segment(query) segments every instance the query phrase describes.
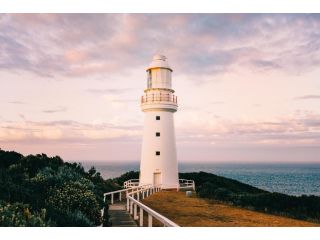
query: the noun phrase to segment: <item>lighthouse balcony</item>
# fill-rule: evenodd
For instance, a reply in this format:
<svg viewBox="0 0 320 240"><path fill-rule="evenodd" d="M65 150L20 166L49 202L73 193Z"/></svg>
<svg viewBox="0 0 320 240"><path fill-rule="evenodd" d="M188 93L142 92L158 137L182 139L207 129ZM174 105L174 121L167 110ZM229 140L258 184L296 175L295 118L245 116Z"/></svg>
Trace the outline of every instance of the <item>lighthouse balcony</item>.
<svg viewBox="0 0 320 240"><path fill-rule="evenodd" d="M141 104L147 103L162 102L168 102L177 104L177 96L176 96L172 94L158 94L150 93L152 94L147 94L141 97Z"/></svg>
<svg viewBox="0 0 320 240"><path fill-rule="evenodd" d="M165 111L176 112L178 108L177 100L177 96L176 96L172 94L159 94L149 93L141 97L141 107L143 111L151 111L156 110Z"/></svg>

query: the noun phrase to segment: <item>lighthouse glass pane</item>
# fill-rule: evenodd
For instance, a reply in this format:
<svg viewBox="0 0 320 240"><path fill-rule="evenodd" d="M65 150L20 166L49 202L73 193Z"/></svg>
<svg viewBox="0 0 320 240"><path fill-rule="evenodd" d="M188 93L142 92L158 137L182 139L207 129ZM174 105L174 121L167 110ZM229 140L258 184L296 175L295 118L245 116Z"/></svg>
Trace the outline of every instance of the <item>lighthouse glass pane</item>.
<svg viewBox="0 0 320 240"><path fill-rule="evenodd" d="M156 120L160 120L160 116L156 116Z"/></svg>
<svg viewBox="0 0 320 240"><path fill-rule="evenodd" d="M150 69L147 73L147 88L152 88L152 82L151 73Z"/></svg>
<svg viewBox="0 0 320 240"><path fill-rule="evenodd" d="M160 151L156 151L156 155L160 155Z"/></svg>
<svg viewBox="0 0 320 240"><path fill-rule="evenodd" d="M156 132L156 137L160 137L160 132Z"/></svg>

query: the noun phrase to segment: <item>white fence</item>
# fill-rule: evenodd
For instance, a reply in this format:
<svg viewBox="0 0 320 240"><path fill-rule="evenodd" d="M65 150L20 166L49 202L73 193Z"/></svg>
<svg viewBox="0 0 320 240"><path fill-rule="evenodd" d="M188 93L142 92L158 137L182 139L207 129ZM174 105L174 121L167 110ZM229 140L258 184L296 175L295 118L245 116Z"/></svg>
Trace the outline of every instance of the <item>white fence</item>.
<svg viewBox="0 0 320 240"><path fill-rule="evenodd" d="M181 189L192 188L193 190L194 192L195 190L195 184L193 180L181 179L179 179L179 189Z"/></svg>
<svg viewBox="0 0 320 240"><path fill-rule="evenodd" d="M110 201L112 205L116 200L120 201L125 198L127 202L126 208L129 213L133 216L134 220L139 220L139 226L144 227L144 214L147 214L148 223L147 224L148 228L153 226L153 219L156 219L160 222L166 227L180 227L178 225L162 215L140 202L140 199L143 199L153 194L153 193L161 191L161 185L155 186L151 184L139 186L139 179L131 179L123 183L125 189L104 193L104 200L105 202L110 195ZM195 184L193 180L179 179L179 189L187 189L187 188L195 190ZM104 210L103 208L102 213L103 215ZM139 215L137 214L139 209Z"/></svg>
<svg viewBox="0 0 320 240"><path fill-rule="evenodd" d="M152 186L153 185L144 185L142 186L138 186L125 189L114 191L112 192L104 193L104 203L106 200L106 198L110 196L111 205L112 203L113 205L115 200L121 201L125 196L126 198L127 194L136 190L137 190ZM118 197L116 200L115 197Z"/></svg>
<svg viewBox="0 0 320 240"><path fill-rule="evenodd" d="M148 222L147 227L152 227L153 225L153 218L157 219L160 222L166 227L179 227L179 225L178 225L167 218L148 207L140 202L140 198L144 199L144 198L149 196L154 193L157 192L161 191L161 187L159 186L152 186L141 189L128 193L127 198L127 211L132 215L133 215L134 220L139 220L139 226L143 228L144 222L144 211L147 215ZM139 209L139 217L138 214L138 207Z"/></svg>
<svg viewBox="0 0 320 240"><path fill-rule="evenodd" d="M193 180L183 179L179 179L179 189L187 189L187 188L191 189L195 191L195 184ZM139 186L139 179L131 179L129 180L124 182L123 187L126 188L130 188L134 187Z"/></svg>
<svg viewBox="0 0 320 240"><path fill-rule="evenodd" d="M123 186L125 187L123 188L129 188L137 186L139 186L139 179L131 179L129 180L124 182Z"/></svg>

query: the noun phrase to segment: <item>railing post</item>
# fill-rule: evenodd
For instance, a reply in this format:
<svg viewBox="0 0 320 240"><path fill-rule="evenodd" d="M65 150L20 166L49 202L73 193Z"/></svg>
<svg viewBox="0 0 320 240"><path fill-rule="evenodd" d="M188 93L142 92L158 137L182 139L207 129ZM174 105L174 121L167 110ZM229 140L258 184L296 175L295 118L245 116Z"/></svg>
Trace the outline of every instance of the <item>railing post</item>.
<svg viewBox="0 0 320 240"><path fill-rule="evenodd" d="M140 194L141 193L137 192L137 201L141 200L140 199Z"/></svg>
<svg viewBox="0 0 320 240"><path fill-rule="evenodd" d="M128 213L130 209L128 208L130 208L129 203L130 205L130 201L128 197L127 198L127 211Z"/></svg>
<svg viewBox="0 0 320 240"><path fill-rule="evenodd" d="M115 203L114 202L114 197L112 193L111 195L111 204Z"/></svg>
<svg viewBox="0 0 320 240"><path fill-rule="evenodd" d="M106 202L106 195L104 195L104 200L102 201Z"/></svg>
<svg viewBox="0 0 320 240"><path fill-rule="evenodd" d="M142 191L142 199L144 199L144 195L145 191Z"/></svg>
<svg viewBox="0 0 320 240"><path fill-rule="evenodd" d="M121 203L121 191L119 194L119 200Z"/></svg>
<svg viewBox="0 0 320 240"><path fill-rule="evenodd" d="M130 214L133 214L133 201L131 199L130 204Z"/></svg>
<svg viewBox="0 0 320 240"><path fill-rule="evenodd" d="M152 227L152 215L148 213L148 227Z"/></svg>
<svg viewBox="0 0 320 240"><path fill-rule="evenodd" d="M138 219L137 212L137 204L134 204L134 220Z"/></svg>
<svg viewBox="0 0 320 240"><path fill-rule="evenodd" d="M140 206L140 227L143 227L143 210Z"/></svg>

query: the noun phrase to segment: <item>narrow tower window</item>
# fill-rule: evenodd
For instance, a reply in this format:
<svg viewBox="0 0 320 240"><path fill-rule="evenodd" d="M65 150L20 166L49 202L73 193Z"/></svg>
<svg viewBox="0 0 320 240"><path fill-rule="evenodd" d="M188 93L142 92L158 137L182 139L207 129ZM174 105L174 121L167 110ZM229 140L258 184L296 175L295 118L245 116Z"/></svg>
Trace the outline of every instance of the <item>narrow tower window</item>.
<svg viewBox="0 0 320 240"><path fill-rule="evenodd" d="M160 132L156 132L156 137L160 137Z"/></svg>
<svg viewBox="0 0 320 240"><path fill-rule="evenodd" d="M156 120L160 120L160 116L156 116Z"/></svg>
<svg viewBox="0 0 320 240"><path fill-rule="evenodd" d="M157 156L160 155L160 151L156 151L156 154Z"/></svg>

